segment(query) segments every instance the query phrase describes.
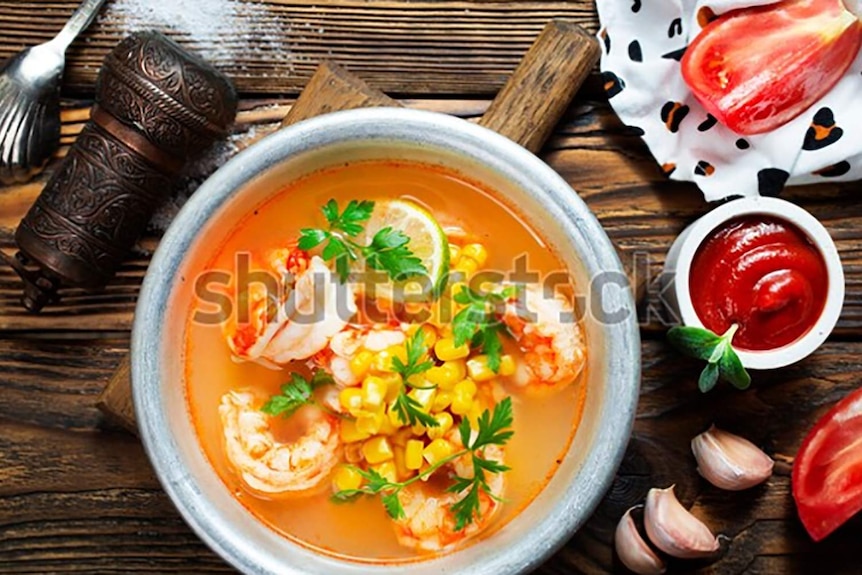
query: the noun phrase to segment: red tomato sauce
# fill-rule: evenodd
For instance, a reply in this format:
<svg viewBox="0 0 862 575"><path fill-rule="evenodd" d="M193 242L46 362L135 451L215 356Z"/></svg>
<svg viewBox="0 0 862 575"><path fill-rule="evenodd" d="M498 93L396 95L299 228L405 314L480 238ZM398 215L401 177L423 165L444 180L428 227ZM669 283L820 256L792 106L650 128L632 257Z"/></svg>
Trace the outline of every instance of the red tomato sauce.
<svg viewBox="0 0 862 575"><path fill-rule="evenodd" d="M828 289L827 268L822 255L802 231L785 220L761 216L746 216L729 221L712 233L695 254L690 273L690 291L695 311L705 327L718 334L725 333L734 323L740 326L732 342L736 348L751 350L765 350L778 348L793 342L811 329L823 311Z"/></svg>

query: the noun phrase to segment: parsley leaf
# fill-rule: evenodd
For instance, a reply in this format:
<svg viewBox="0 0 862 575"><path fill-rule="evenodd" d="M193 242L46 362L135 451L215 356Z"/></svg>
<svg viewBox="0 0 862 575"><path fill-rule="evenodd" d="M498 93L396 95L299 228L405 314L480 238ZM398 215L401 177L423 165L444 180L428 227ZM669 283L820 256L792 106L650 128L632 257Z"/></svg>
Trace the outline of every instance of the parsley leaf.
<svg viewBox="0 0 862 575"><path fill-rule="evenodd" d="M429 370L434 364L431 360L419 361L426 356L427 348L425 344L425 337L424 333L420 328L413 335L405 344L407 359L407 364L403 363L401 359L396 356L392 358L392 369L401 375L402 379L406 382L413 376Z"/></svg>
<svg viewBox="0 0 862 575"><path fill-rule="evenodd" d="M411 239L403 232L386 227L378 231L373 238L371 244L362 250L368 265L373 269L386 271L393 280L398 281L421 275L427 275L428 271L425 267L420 258L416 257L407 245Z"/></svg>
<svg viewBox="0 0 862 575"><path fill-rule="evenodd" d="M382 495L381 500L388 514L391 518L396 520L405 518L406 514L396 492L393 492Z"/></svg>
<svg viewBox="0 0 862 575"><path fill-rule="evenodd" d="M377 231L368 245L363 245L353 240L365 230L363 223L369 221L376 202L365 200L361 201L351 200L340 213L337 202L331 198L321 209L328 223L328 229L308 228L301 229L298 244L299 249L307 251L323 245L321 256L325 261L334 261L337 274L343 283L349 276L351 265L357 261L361 255L372 269L385 271L391 279L398 281L429 273L421 261L408 247L411 238L401 231L386 227Z"/></svg>
<svg viewBox="0 0 862 575"><path fill-rule="evenodd" d="M380 494L382 503L390 517L398 520L407 516L398 496L401 490L411 484L428 477L440 468L459 458L469 454L473 464L473 477L467 478L455 475L447 491L453 493L464 493L464 496L450 507L456 522L456 530L461 530L474 521L481 513L480 496L483 491L493 498L500 500L492 492L486 475L506 472L510 469L502 463L484 458L480 449L493 444L503 446L512 436L511 426L513 422L511 398L507 397L494 407L493 414L486 409L477 421L478 429L471 443L472 432L468 418L463 418L459 426L459 430L464 448L444 458L407 480L400 482L391 482L372 469L366 470L355 468L366 482L361 488L338 491L331 496L334 502L348 502L363 494L372 495Z"/></svg>
<svg viewBox="0 0 862 575"><path fill-rule="evenodd" d="M488 365L495 373L499 371L502 351L502 344L499 333L507 333L505 326L498 320L497 315L499 308L504 305L507 299L513 296L516 292L515 288L511 286L504 289L499 292L490 292L483 295L463 285L460 292L454 294L454 300L464 307L453 318L453 333L456 347L469 342L475 347L481 347L482 351L488 356Z"/></svg>
<svg viewBox="0 0 862 575"><path fill-rule="evenodd" d="M310 380L295 372L291 373L291 382L281 385L281 393L273 396L261 407L261 411L271 416L281 416L285 418L291 417L301 406L314 403L313 396L313 391L319 387L335 383L332 377L322 370L316 370Z"/></svg>
<svg viewBox="0 0 862 575"><path fill-rule="evenodd" d="M422 410L422 406L418 401L411 397L402 389L394 402L393 406L401 422L413 425L420 423L427 427L435 427L439 426L439 422L431 415Z"/></svg>

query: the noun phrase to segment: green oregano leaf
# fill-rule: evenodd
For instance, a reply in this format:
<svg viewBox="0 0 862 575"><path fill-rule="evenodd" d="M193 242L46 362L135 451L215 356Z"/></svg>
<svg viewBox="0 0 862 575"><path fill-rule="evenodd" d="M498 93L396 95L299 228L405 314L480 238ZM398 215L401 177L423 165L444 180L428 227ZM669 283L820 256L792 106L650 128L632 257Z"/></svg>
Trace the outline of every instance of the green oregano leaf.
<svg viewBox="0 0 862 575"><path fill-rule="evenodd" d="M719 379L726 381L738 389L744 390L748 388L751 382L750 376L744 368L742 363L732 345L732 340L739 326L735 323L721 337L708 329L690 326L677 326L668 331L668 337L673 346L684 354L707 362L707 365L701 373L698 382L700 391L705 393L713 389Z"/></svg>

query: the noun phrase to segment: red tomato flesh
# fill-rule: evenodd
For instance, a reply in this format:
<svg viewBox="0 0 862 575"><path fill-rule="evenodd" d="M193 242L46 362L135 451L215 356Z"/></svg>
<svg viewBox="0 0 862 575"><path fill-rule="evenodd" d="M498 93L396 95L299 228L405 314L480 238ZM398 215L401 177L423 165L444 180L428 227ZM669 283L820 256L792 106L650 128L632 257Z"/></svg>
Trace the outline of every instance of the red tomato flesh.
<svg viewBox="0 0 862 575"><path fill-rule="evenodd" d="M795 118L829 91L839 80L854 60L862 43L862 24L856 16L847 10L841 0L788 0L770 5L733 11L721 16L706 26L689 45L681 62L682 75L695 96L709 113L733 131L748 135L770 131Z"/></svg>
<svg viewBox="0 0 862 575"><path fill-rule="evenodd" d="M862 387L841 401L818 422L806 438L794 462L792 478L793 494L801 521L812 538L819 542L862 509Z"/></svg>

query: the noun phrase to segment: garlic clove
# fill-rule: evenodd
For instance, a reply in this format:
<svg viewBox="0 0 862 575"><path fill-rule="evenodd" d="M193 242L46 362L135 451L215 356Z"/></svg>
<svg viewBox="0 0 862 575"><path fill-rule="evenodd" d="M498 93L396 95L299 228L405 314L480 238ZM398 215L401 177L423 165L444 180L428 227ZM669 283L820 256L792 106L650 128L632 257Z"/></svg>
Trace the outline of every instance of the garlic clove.
<svg viewBox="0 0 862 575"><path fill-rule="evenodd" d="M625 567L638 575L662 575L666 569L665 564L641 537L631 513L637 507L631 507L621 518L616 528L614 539L617 555Z"/></svg>
<svg viewBox="0 0 862 575"><path fill-rule="evenodd" d="M720 547L719 542L706 525L685 509L676 497L672 486L664 490L655 488L651 489L648 494L645 507L645 526L648 537L659 549L676 558L696 558L709 556L717 552Z"/></svg>
<svg viewBox="0 0 862 575"><path fill-rule="evenodd" d="M734 434L719 429L714 426L694 438L691 443L691 448L698 465L697 471L710 483L722 489L736 491L750 488L763 482L772 475L774 461L751 442Z"/></svg>

